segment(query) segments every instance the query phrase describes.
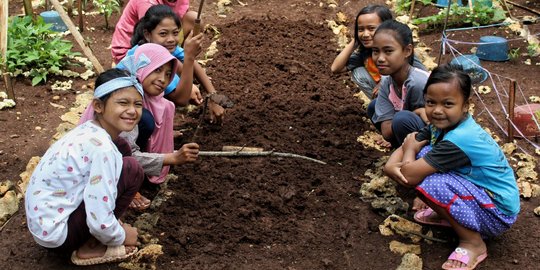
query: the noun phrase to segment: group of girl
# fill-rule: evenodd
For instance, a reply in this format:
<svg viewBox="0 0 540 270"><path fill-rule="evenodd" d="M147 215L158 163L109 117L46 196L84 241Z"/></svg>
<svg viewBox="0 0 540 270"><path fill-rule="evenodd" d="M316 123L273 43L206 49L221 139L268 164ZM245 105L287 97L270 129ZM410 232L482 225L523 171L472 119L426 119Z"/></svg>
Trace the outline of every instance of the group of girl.
<svg viewBox="0 0 540 270"><path fill-rule="evenodd" d="M409 27L392 19L392 14L386 6L370 5L361 10L356 17L354 38L335 59L330 69L334 72L351 71L352 79L367 96L372 98L367 110L368 117L394 150L384 168L386 174L401 185L417 189L418 193L413 210L418 210L413 217L418 223L451 227L459 237L459 244L442 265L442 269L473 269L487 257L487 248L484 239L499 235L510 228L517 218L520 208L519 193L513 171L499 146L474 120L468 112L470 94L472 87L470 78L460 67L445 64L436 68L429 74L414 55L412 33Z"/></svg>
<svg viewBox="0 0 540 270"><path fill-rule="evenodd" d="M169 5L148 5L154 0L131 0L123 13L129 12L138 3L146 3L145 14L137 17L138 23L131 22L134 30L128 35L114 33L121 39L113 40L113 54L118 68L104 72L96 80L94 99L81 119L81 124L49 148L38 165L28 184L25 204L28 226L36 242L49 249L71 253L71 261L81 266L125 259L137 251L137 229L119 220L128 207L146 207L149 201L137 193L146 176L153 183L162 183L170 166L197 160L199 145L190 142L174 152L172 121L175 106L201 102L200 90L192 85L194 75L209 93L216 91L203 70L195 63L195 57L200 51L200 35L195 36L184 28L181 33L181 22L174 9L181 1L161 1ZM362 9L356 17L354 39L337 57L331 67L334 72L351 70L353 80L372 100L368 108L368 116L387 142L395 149L384 168L386 174L402 185L415 188L423 202L414 217L419 223L452 227L460 239L459 245L442 265L442 269L473 269L488 256L484 238L501 234L515 222L520 208L518 191L512 170L499 147L468 113L471 84L470 78L458 66L442 65L428 74L415 56L411 30L407 26L392 19L392 13L385 6L371 5ZM223 108L216 104L210 109L216 120L223 116ZM119 28L128 29L123 14ZM178 46L179 36L183 36L183 48ZM130 48L126 47L126 36L130 36Z"/></svg>
<svg viewBox="0 0 540 270"><path fill-rule="evenodd" d="M201 104L203 99L199 89L192 82L196 78L208 94L215 93L215 89L205 72L194 60L201 50L202 34L194 36L189 27L183 29L179 15L186 14L188 1L177 1L131 0L127 5L113 37L113 58L117 63L116 68L101 73L96 80L93 100L81 117L79 125L65 135L48 149L33 174L27 188L25 204L28 227L36 242L42 246L62 254L70 254L72 262L77 265L90 265L123 260L133 255L137 250L137 229L119 219L128 208L145 209L150 205L150 201L138 193L145 179L152 183L159 184L164 181L171 165L179 165L195 161L198 157L199 147L197 143L187 143L175 152L174 145L173 121L176 106L184 106L189 103ZM208 105L212 122L221 123L224 113L223 107L209 100ZM127 38L131 48L125 48ZM127 31L129 25L133 25L131 32ZM190 20L185 15L182 21ZM144 11L142 16L136 15ZM183 48L177 45L183 43Z"/></svg>

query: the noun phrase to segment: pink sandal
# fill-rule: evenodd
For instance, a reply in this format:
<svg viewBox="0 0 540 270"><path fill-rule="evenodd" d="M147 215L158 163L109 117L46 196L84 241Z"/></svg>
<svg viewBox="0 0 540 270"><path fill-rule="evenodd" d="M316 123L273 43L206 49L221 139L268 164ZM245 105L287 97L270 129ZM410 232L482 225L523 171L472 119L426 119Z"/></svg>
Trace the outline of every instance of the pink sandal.
<svg viewBox="0 0 540 270"><path fill-rule="evenodd" d="M442 265L442 269L449 270L471 270L476 268L476 266L487 258L487 252L481 253L483 254L478 255L475 261L472 265L468 265L471 261L471 259L468 255L468 250L464 248L458 247L449 255L448 260L458 261L468 266L464 267L454 268L449 267L445 267L446 263L446 262Z"/></svg>
<svg viewBox="0 0 540 270"><path fill-rule="evenodd" d="M439 226L447 227L451 227L447 220L441 219L437 219L436 221L430 220L430 216L434 214L434 213L437 214L431 208L428 208L417 211L414 215L414 220L419 223L421 224Z"/></svg>

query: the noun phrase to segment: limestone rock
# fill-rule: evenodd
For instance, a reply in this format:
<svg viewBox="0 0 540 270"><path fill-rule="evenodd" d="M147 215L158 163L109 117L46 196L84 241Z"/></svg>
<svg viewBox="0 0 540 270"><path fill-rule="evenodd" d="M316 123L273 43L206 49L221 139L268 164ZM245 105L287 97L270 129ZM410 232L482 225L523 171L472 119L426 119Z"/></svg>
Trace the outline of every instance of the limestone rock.
<svg viewBox="0 0 540 270"><path fill-rule="evenodd" d="M10 181L3 181L0 185L0 196L2 196L8 191L12 189L13 189L14 184Z"/></svg>
<svg viewBox="0 0 540 270"><path fill-rule="evenodd" d="M422 226L418 224L396 215L392 215L385 219L385 221L379 225L379 230L383 236L390 236L396 234L403 236L408 237L415 243L417 243L423 239L419 236L410 233L414 233L421 234L422 230Z"/></svg>
<svg viewBox="0 0 540 270"><path fill-rule="evenodd" d="M540 216L540 206L537 207L533 210L536 215L539 216Z"/></svg>
<svg viewBox="0 0 540 270"><path fill-rule="evenodd" d="M406 213L409 207L409 204L405 202L399 197L388 197L384 198L376 198L371 202L371 206L373 207L376 212L385 217L394 214L402 214Z"/></svg>
<svg viewBox="0 0 540 270"><path fill-rule="evenodd" d="M163 247L158 244L151 244L146 246L135 254L131 260L118 264L122 268L132 270L138 270L157 269L156 262L159 256L163 255Z"/></svg>
<svg viewBox="0 0 540 270"><path fill-rule="evenodd" d="M18 183L19 188L23 195L25 193L29 180L35 168L39 162L41 158L42 157L34 156L29 161L26 166L26 171L20 174L21 179Z"/></svg>
<svg viewBox="0 0 540 270"><path fill-rule="evenodd" d="M422 270L423 266L423 264L422 259L418 256L409 252L402 257L402 261L400 265L395 269L398 270Z"/></svg>
<svg viewBox="0 0 540 270"><path fill-rule="evenodd" d="M19 205L19 199L15 191L11 190L10 190L1 198L0 199L0 226L4 224L13 214L17 212Z"/></svg>
<svg viewBox="0 0 540 270"><path fill-rule="evenodd" d="M421 249L420 245L409 244L405 244L395 240L390 242L390 250L395 253L400 255L404 255L408 253L419 255L421 254Z"/></svg>
<svg viewBox="0 0 540 270"><path fill-rule="evenodd" d="M397 193L395 183L386 176L381 176L381 177L373 179L368 183L364 183L361 187L360 192L362 199L373 199L379 197L393 197L397 196Z"/></svg>

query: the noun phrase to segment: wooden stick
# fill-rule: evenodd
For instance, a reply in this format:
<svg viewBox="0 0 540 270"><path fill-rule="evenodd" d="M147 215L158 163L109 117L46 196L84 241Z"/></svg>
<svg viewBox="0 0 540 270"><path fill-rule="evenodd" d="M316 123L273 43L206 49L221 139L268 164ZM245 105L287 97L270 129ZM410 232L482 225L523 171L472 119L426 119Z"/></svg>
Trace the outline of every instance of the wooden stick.
<svg viewBox="0 0 540 270"><path fill-rule="evenodd" d="M514 117L515 97L516 80L511 78L510 83L509 91L508 112L509 114L507 123L507 133L508 131L507 142L509 143L513 141L514 135L514 129L513 125Z"/></svg>
<svg viewBox="0 0 540 270"><path fill-rule="evenodd" d="M82 33L84 30L84 16L82 8L82 1L84 0L79 0L78 3L78 9L79 17L78 15L79 21L79 28Z"/></svg>
<svg viewBox="0 0 540 270"><path fill-rule="evenodd" d="M409 14L409 18L412 20L413 18L413 14L416 0L412 0L412 1Z"/></svg>
<svg viewBox="0 0 540 270"><path fill-rule="evenodd" d="M399 231L407 234L411 234L428 240L443 243L447 243L448 241L441 239L425 235L417 232L411 231L406 230L395 227L392 229L395 229Z"/></svg>
<svg viewBox="0 0 540 270"><path fill-rule="evenodd" d="M0 4L0 68L1 66L0 73L2 75L7 95L9 99L15 100L15 97L12 84L11 83L10 75L5 72L7 57L6 58L7 48L7 38L9 10L8 7L8 1L1 1Z"/></svg>
<svg viewBox="0 0 540 270"><path fill-rule="evenodd" d="M92 63L98 74L103 72L104 70L102 66L92 52L90 48L86 45L84 40L82 36L73 23L65 11L60 3L56 0L50 0L64 22L79 45L82 49L85 56L89 58Z"/></svg>
<svg viewBox="0 0 540 270"><path fill-rule="evenodd" d="M23 0L24 7L25 13L26 16L30 16L34 17L33 14L33 12L31 0Z"/></svg>
<svg viewBox="0 0 540 270"><path fill-rule="evenodd" d="M298 158L307 160L315 162L321 164L326 164L326 162L300 155L289 153L283 153L271 151L254 152L232 151L200 151L198 156L208 156L231 157L239 157L237 156L246 157L255 157L268 156L291 157Z"/></svg>
<svg viewBox="0 0 540 270"><path fill-rule="evenodd" d="M200 3L196 19L195 20L193 30L193 36L195 36L199 34L201 30L201 23L200 16L201 18L202 9L204 4L204 0L201 0Z"/></svg>

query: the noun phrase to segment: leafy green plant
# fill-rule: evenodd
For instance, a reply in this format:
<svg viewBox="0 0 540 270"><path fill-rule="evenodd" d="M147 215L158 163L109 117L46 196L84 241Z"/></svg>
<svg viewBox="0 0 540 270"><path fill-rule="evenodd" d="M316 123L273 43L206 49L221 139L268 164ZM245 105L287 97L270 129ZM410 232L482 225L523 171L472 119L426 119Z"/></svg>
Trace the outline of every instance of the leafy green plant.
<svg viewBox="0 0 540 270"><path fill-rule="evenodd" d="M518 48L520 47L509 50L508 54L510 58L510 59L514 60L519 58L520 56L520 48Z"/></svg>
<svg viewBox="0 0 540 270"><path fill-rule="evenodd" d="M409 14L410 9L412 2L412 0L397 0L395 4L394 9L397 14ZM432 0L417 0L416 3L417 4L421 3L421 4L425 6L429 5L433 5Z"/></svg>
<svg viewBox="0 0 540 270"><path fill-rule="evenodd" d="M109 24L108 20L110 16L114 11L119 12L120 12L120 4L118 0L93 0L93 2L94 6L98 8L100 13L103 13L105 18L105 24L106 29L109 29Z"/></svg>
<svg viewBox="0 0 540 270"><path fill-rule="evenodd" d="M539 55L540 55L540 43L530 42L527 47L528 55L531 57L535 57Z"/></svg>
<svg viewBox="0 0 540 270"><path fill-rule="evenodd" d="M8 46L6 54L6 66L8 71L16 76L22 74L32 78L32 86L36 85L43 81L46 81L49 74L60 74L62 70L66 68L70 65L76 65L72 62L72 58L81 54L71 51L72 47L71 42L64 40L57 36L53 35L54 31L50 30L50 25L46 24L41 17L37 17L34 22L30 16L24 17L13 17L8 28Z"/></svg>
<svg viewBox="0 0 540 270"><path fill-rule="evenodd" d="M448 28L468 25L477 26L490 24L502 21L506 18L505 11L498 8L489 7L478 2L474 2L472 12L468 6L459 6L455 3L451 4L448 21ZM417 25L425 24L427 29L434 29L441 28L444 24L447 12L447 8L444 8L437 14L431 16L413 19L413 23Z"/></svg>

